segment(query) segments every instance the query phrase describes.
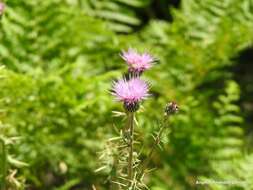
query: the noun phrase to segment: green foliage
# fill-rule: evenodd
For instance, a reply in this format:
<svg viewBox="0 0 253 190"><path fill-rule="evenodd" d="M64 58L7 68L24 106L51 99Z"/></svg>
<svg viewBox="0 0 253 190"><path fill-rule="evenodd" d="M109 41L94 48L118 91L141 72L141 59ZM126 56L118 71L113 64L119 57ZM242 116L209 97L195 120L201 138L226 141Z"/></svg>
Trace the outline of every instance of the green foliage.
<svg viewBox="0 0 253 190"><path fill-rule="evenodd" d="M214 107L218 113L217 117L214 121L216 127L215 129L215 137L210 140L214 146L219 147L218 153L214 153L215 159L230 159L241 155L240 152L240 147L242 147L244 143L243 140L243 130L241 126L243 122L243 118L240 115L240 107L236 104L240 97L239 88L237 84L233 81L229 81L225 90L226 95L221 95L218 97L218 101L214 102ZM219 144L214 144L217 143Z"/></svg>
<svg viewBox="0 0 253 190"><path fill-rule="evenodd" d="M63 63L77 61L92 61L99 58L88 58L90 54L93 57L96 51L101 51L100 56L104 56L102 52L104 48L109 49L108 43L114 40L113 33L107 30L105 24L100 21L87 16L84 16L78 8L66 3L64 0L44 1L10 1L7 5L11 7L7 9L1 24L2 31L0 35L0 38L2 42L0 49L1 61L10 68L23 72L33 72L34 68L46 70L62 67ZM104 65L102 67L96 70L96 72L103 70ZM2 44L8 44L8 47L7 47ZM111 53L106 50L106 54ZM86 68L88 70L95 68ZM84 54L88 54L85 56L81 56ZM47 12L47 14L42 13Z"/></svg>
<svg viewBox="0 0 253 190"><path fill-rule="evenodd" d="M241 180L233 171L234 162L242 158L242 151L245 144L243 140L244 134L243 130L241 127L243 123L243 119L240 114L240 107L236 104L240 97L239 86L233 81L228 81L225 90L225 94L220 95L213 105L217 112L217 116L214 121L215 127L213 132L213 136L208 140L212 148L211 167L214 172L211 176L209 180L218 180L229 181L237 183L238 182L243 184L247 181ZM228 187L220 187L216 184L209 184L214 189L223 189ZM224 173L231 173L231 176L224 175ZM208 178L202 178L202 180L208 180Z"/></svg>
<svg viewBox="0 0 253 190"><path fill-rule="evenodd" d="M96 152L92 151L101 147L99 142L95 143L92 139L101 139L104 130L107 128L105 124L102 128L100 123L105 123L106 118L105 115L109 115L106 105L110 105L111 101L109 96L105 97L110 84L106 78L110 78L114 75L108 73L102 76L92 77L93 83L89 83L90 78L75 75L75 79L72 78L73 74L72 70L61 73L53 73L46 76L41 75L37 78L22 75L11 72L7 72L5 81L1 87L6 89L0 96L5 97L2 102L2 107L6 107L6 120L11 125L15 125L16 130L13 134L24 134L26 135L16 148L20 159L28 161L29 167L23 172L27 175L27 179L31 181L38 186L46 185L48 179L39 179L36 177L47 175L47 171L41 170L32 170L29 168L43 168L48 167L49 171L53 171L57 174L65 174L67 169L69 174L78 179L78 173L93 178L85 172L90 171L96 166L94 162L88 162L96 157ZM94 109L92 114L88 111L92 108L100 108ZM66 165L66 169L61 169L61 165ZM97 119L95 121L92 115L97 115ZM61 80L64 74L64 82ZM96 80L98 85L94 85ZM98 81L104 81L103 84ZM89 102L84 100L90 99Z"/></svg>
<svg viewBox="0 0 253 190"><path fill-rule="evenodd" d="M11 130L9 125L5 124L3 124L2 120L5 116L5 110L1 110L0 119L0 171L0 189L4 189L23 190L24 188L24 181L23 177L18 177L16 176L17 172L17 168L21 168L22 167L27 166L27 164L20 161L13 157L12 152L13 152L11 148L16 145L16 141L20 139L17 137L9 137L7 133ZM0 72L1 80L5 77L4 72L4 67L0 67Z"/></svg>
<svg viewBox="0 0 253 190"><path fill-rule="evenodd" d="M80 3L85 13L92 16L103 19L107 21L107 26L112 30L117 32L126 33L132 32L134 29L142 24L142 20L140 18L139 19L137 14L136 14L138 9L141 10L148 6L150 4L150 0L113 0L109 1L103 0L81 0Z"/></svg>
<svg viewBox="0 0 253 190"><path fill-rule="evenodd" d="M153 16L155 0L43 0L8 0L6 11L1 19L0 48L0 62L7 67L0 73L5 78L1 78L0 107L4 112L1 121L8 126L4 133L5 137L21 137L9 149L16 159L29 164L18 169L18 176L26 179L26 185L31 189L92 189L92 185L98 189L108 189L107 176L108 172L94 172L100 165L97 153L105 147L107 139L115 135L114 126L121 127L121 119L112 117L112 110L122 111L120 105L114 101L109 92L111 81L119 77L125 67L119 56L120 51L131 46L143 51L147 50L160 59L151 72L147 72L147 79L151 81L153 96L144 103L144 112L139 113L137 130L141 131L146 148L153 141L149 135L157 128L157 120L163 113L164 106L168 101L176 100L182 111L173 119L168 136L163 140L168 142L163 151L157 150L150 166L159 166L152 177L146 179L151 189L158 190L197 189L196 180L208 179L241 180L251 185L252 174L252 149L248 150L247 156L244 155L245 139L245 122L242 116L239 101L243 101L240 96L240 86L234 81L231 66L239 66L233 59L243 50L251 46L253 41L253 0L247 0L203 0L182 0L179 10L174 8L166 11L174 17L171 22L152 17L147 22L142 15L143 11ZM209 185L209 189L227 189L225 185ZM230 189L251 189L242 183ZM149 151L145 148L141 156L145 157Z"/></svg>

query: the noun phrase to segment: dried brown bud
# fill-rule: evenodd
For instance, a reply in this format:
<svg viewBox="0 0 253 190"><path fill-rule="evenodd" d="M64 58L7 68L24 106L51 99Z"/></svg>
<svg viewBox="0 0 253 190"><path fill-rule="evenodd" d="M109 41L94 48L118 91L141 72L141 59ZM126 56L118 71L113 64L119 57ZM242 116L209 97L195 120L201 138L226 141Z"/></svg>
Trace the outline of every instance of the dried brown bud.
<svg viewBox="0 0 253 190"><path fill-rule="evenodd" d="M174 114L178 112L179 108L176 102L172 101L172 102L167 103L165 109L165 115L169 115Z"/></svg>

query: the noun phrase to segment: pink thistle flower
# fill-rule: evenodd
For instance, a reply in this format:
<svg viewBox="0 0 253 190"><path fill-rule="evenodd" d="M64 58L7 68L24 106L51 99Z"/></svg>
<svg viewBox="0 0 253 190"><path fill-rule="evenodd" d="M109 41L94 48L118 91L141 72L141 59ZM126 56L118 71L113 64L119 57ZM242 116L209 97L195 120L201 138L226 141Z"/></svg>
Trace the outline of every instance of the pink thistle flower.
<svg viewBox="0 0 253 190"><path fill-rule="evenodd" d="M132 78L128 80L124 79L121 79L113 83L113 85L112 94L117 98L115 99L124 103L124 107L127 111L132 112L134 112L138 110L140 101L146 99L149 95L148 90L149 92L149 85L144 81L138 78Z"/></svg>
<svg viewBox="0 0 253 190"><path fill-rule="evenodd" d="M125 60L129 67L129 72L131 72L135 73L140 74L144 71L151 68L153 65L154 60L155 62L154 56L153 58L150 54L146 53L141 54L137 53L137 51L133 49L129 49L128 51L123 51L121 57Z"/></svg>
<svg viewBox="0 0 253 190"><path fill-rule="evenodd" d="M0 16L4 13L5 5L4 3L0 2Z"/></svg>

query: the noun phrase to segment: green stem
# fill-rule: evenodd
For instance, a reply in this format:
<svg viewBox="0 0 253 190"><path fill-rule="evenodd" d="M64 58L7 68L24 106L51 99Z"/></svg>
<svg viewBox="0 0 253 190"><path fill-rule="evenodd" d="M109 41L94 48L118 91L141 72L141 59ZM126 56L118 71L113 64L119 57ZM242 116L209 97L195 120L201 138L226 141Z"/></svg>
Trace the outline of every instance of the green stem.
<svg viewBox="0 0 253 190"><path fill-rule="evenodd" d="M5 188L5 180L7 173L7 156L5 143L1 138L0 140L0 146L1 154L0 152L1 156L1 167L0 165L1 170L0 173L1 171L0 176L1 176L0 181L0 190L5 190L6 186Z"/></svg>
<svg viewBox="0 0 253 190"><path fill-rule="evenodd" d="M151 160L155 149L157 145L158 146L160 144L162 135L164 131L167 127L166 123L168 119L168 117L165 117L157 135L154 141L146 159L144 161L141 168L139 177L142 177L144 173L144 172Z"/></svg>
<svg viewBox="0 0 253 190"><path fill-rule="evenodd" d="M130 185L133 178L133 153L134 149L133 145L134 141L134 113L130 113L128 114L129 120L129 130L130 134L129 145L129 150L128 167L128 178L130 181Z"/></svg>

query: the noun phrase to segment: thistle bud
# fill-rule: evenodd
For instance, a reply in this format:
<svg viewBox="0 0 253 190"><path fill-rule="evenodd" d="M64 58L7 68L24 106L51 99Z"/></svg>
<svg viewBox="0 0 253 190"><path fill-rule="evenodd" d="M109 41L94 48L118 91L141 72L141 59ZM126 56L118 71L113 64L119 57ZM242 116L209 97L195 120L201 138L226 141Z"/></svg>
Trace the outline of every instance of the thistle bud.
<svg viewBox="0 0 253 190"><path fill-rule="evenodd" d="M164 113L165 113L166 116L169 115L177 113L179 109L178 104L177 106L176 102L172 101L172 102L167 103L165 109Z"/></svg>

